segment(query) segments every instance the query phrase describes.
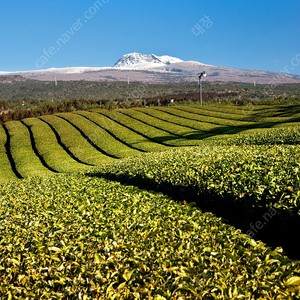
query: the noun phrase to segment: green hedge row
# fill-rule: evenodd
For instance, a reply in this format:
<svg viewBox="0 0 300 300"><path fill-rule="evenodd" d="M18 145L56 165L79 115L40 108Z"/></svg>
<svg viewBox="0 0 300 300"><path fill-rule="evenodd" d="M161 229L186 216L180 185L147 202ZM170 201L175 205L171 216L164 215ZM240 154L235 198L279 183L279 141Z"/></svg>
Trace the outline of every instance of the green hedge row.
<svg viewBox="0 0 300 300"><path fill-rule="evenodd" d="M40 159L34 151L28 128L23 124L19 121L12 121L5 124L7 129L10 136L10 148L13 160L14 160L16 168L22 177L26 178L25 177L41 175L49 175L54 173L48 169L47 166L43 165Z"/></svg>
<svg viewBox="0 0 300 300"><path fill-rule="evenodd" d="M124 142L131 145L133 147L142 151L149 152L162 151L168 149L166 146L160 144L154 143L148 139L137 133L123 126L112 119L107 115L102 115L96 112L104 112L104 110L93 110L93 112L78 112L76 113L82 115L90 120L101 126L113 134L119 139Z"/></svg>
<svg viewBox="0 0 300 300"><path fill-rule="evenodd" d="M120 158L139 155L141 152L137 150L130 148L114 138L114 137L97 125L78 114L65 113L57 115L69 121L77 127L84 132L84 134L88 137L90 141L106 153L115 157Z"/></svg>
<svg viewBox="0 0 300 300"><path fill-rule="evenodd" d="M126 127L131 129L136 132L141 134L145 137L149 139L153 142L159 143L170 147L187 146L192 146L200 142L186 139L183 137L179 137L160 129L153 127L138 120L136 120L118 111L110 112L104 111L100 114L106 115L121 124L126 126Z"/></svg>
<svg viewBox="0 0 300 300"><path fill-rule="evenodd" d="M44 123L40 119L36 118L29 118L23 120L24 124L30 127L32 131L36 146L39 153L44 159L47 164L52 168L60 172L74 172L86 169L87 166L79 163L74 160L63 148L58 142L56 137L53 131L48 124Z"/></svg>
<svg viewBox="0 0 300 300"><path fill-rule="evenodd" d="M223 223L211 213L203 213L189 205L177 204L165 196L97 178L66 175L59 175L43 178L33 178L15 183L10 183L0 186L0 299L154 299L158 300L175 299L299 299L300 273L300 265L284 256L280 248L272 250L232 227Z"/></svg>
<svg viewBox="0 0 300 300"><path fill-rule="evenodd" d="M218 112L209 113L204 109L203 109L196 107L175 107L170 109L171 112L176 114L180 112L183 116L186 115L187 117L194 118L200 121L210 122L211 123L226 126L232 126L236 127L238 126L242 127L253 126L255 125L255 122L249 121L249 117L245 115L245 117L239 119L235 118L235 115L231 114L218 113ZM168 111L168 109L165 110Z"/></svg>
<svg viewBox="0 0 300 300"><path fill-rule="evenodd" d="M9 180L13 180L17 179L17 177L13 171L12 168L11 164L7 155L6 145L7 141L7 137L4 129L3 126L0 126L0 182L4 182Z"/></svg>
<svg viewBox="0 0 300 300"><path fill-rule="evenodd" d="M241 202L250 209L254 207L267 209L271 207L278 209L285 208L295 215L299 214L300 204L299 178L300 158L300 148L296 146L275 145L259 146L255 145L249 146L215 146L211 145L182 149L177 149L155 154L146 154L138 158L130 158L102 166L94 173L102 176L121 177L138 181L148 182L154 187L165 186L171 191L177 187L183 188L183 195L189 191L193 191L200 195L214 195L235 201ZM209 201L209 198L202 197L204 201Z"/></svg>
<svg viewBox="0 0 300 300"><path fill-rule="evenodd" d="M179 124L170 123L171 120L164 120L163 121L161 117L158 118L154 116L149 115L147 111L158 111L154 109L148 109L148 107L145 111L145 109L138 109L140 110L133 109L121 112L125 114L131 116L148 124L151 126L155 126L164 130L171 133L172 134L177 135L182 138L186 138L192 135L196 137L199 132L198 130L193 129L182 126ZM192 143L196 145L200 145L198 141L190 141L190 143Z"/></svg>
<svg viewBox="0 0 300 300"><path fill-rule="evenodd" d="M82 163L88 164L95 165L115 160L101 153L94 148L80 133L80 132L65 120L53 115L49 115L47 116L43 116L39 118L43 120L50 124L58 134L61 141L71 154L73 158Z"/></svg>
<svg viewBox="0 0 300 300"><path fill-rule="evenodd" d="M287 127L285 128L278 128L263 130L258 130L254 133L244 134L238 135L229 140L231 144L244 145L264 145L285 144L292 145L296 144L300 144L300 127Z"/></svg>
<svg viewBox="0 0 300 300"><path fill-rule="evenodd" d="M202 116L201 111L200 109L198 113L198 109L186 107L182 108L172 107L170 107L165 109L166 112L171 114L175 116L180 116L186 118L190 120L206 123L210 124L212 127L212 125L222 127L235 127L240 126L240 127L244 126L244 127L253 125L253 123L251 123L244 121L245 122L230 119L220 118L203 115Z"/></svg>

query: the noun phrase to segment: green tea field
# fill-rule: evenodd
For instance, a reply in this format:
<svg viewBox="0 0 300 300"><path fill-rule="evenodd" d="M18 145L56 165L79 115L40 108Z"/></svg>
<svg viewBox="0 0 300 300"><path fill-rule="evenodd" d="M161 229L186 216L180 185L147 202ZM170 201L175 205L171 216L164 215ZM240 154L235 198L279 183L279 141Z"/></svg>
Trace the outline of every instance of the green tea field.
<svg viewBox="0 0 300 300"><path fill-rule="evenodd" d="M300 254L298 247L300 220L300 106L214 105L196 105L109 110L102 109L54 114L3 123L0 130L0 299L152 299L156 300L205 299L300 299Z"/></svg>

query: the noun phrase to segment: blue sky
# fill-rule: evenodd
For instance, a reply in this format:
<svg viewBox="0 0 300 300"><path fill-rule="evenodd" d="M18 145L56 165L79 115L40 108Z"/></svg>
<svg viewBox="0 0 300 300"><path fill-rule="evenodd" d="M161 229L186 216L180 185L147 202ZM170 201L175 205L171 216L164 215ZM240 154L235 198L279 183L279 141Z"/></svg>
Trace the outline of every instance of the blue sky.
<svg viewBox="0 0 300 300"><path fill-rule="evenodd" d="M214 65L247 69L278 71L285 70L293 74L300 74L300 24L299 20L300 0L205 0L170 1L146 0L59 0L0 0L0 71L15 71L45 69L55 67L86 66L96 67L111 66L124 54L132 52L173 56L186 60L192 60Z"/></svg>

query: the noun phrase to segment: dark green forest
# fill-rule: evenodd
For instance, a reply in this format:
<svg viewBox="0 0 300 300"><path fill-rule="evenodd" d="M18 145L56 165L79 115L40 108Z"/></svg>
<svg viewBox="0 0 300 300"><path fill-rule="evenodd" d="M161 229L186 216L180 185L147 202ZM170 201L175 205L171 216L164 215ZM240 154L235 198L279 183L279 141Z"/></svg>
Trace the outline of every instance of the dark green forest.
<svg viewBox="0 0 300 300"><path fill-rule="evenodd" d="M68 112L78 110L86 110L94 108L105 108L110 110L116 108L124 108L148 106L164 106L193 103L199 101L199 89L198 82L192 83L183 83L151 84L139 82L121 82L109 81L101 82L79 81L58 81L57 83L48 81L41 81L29 79L19 76L9 76L11 77L0 76L0 123L12 120L18 120L30 117L52 114L58 112ZM203 82L202 88L204 104L214 103L235 105L260 104L298 104L300 97L300 84L287 84L265 85L229 82L230 83L219 82L211 83Z"/></svg>

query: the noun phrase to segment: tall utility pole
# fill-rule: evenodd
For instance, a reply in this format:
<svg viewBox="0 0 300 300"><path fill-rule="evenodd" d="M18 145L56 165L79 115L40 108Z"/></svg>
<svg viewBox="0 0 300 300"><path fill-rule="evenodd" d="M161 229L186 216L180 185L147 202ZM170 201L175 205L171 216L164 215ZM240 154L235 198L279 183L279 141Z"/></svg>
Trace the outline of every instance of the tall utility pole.
<svg viewBox="0 0 300 300"><path fill-rule="evenodd" d="M206 77L206 74L204 70L199 76L199 88L200 100L200 104L202 107L202 86L201 79L202 77Z"/></svg>

